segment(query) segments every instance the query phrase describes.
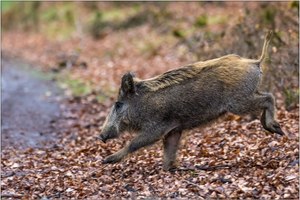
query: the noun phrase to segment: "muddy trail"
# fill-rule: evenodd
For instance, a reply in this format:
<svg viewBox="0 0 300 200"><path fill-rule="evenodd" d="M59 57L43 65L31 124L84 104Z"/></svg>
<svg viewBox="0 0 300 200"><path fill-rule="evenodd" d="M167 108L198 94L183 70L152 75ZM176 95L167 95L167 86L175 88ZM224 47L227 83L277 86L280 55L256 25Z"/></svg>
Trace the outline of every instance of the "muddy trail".
<svg viewBox="0 0 300 200"><path fill-rule="evenodd" d="M24 149L30 147L34 148L43 146L53 144L57 137L53 124L57 120L60 115L60 102L62 98L62 93L55 83L49 79L46 75L31 68L30 65L11 59L5 58L2 60L1 97L1 105L2 109L1 116L1 146L3 150L9 147L20 149Z"/></svg>

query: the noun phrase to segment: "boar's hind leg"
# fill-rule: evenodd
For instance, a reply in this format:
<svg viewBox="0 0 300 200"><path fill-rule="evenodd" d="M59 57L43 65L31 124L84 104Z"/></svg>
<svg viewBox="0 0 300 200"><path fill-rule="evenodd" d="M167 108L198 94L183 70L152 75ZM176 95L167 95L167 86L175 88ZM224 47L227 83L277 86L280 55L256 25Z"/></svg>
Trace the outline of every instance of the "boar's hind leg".
<svg viewBox="0 0 300 200"><path fill-rule="evenodd" d="M164 164L163 166L164 170L170 170L176 167L175 165L176 161L176 155L178 148L182 131L177 129L175 129L171 131L164 137L163 143L164 147Z"/></svg>
<svg viewBox="0 0 300 200"><path fill-rule="evenodd" d="M272 94L267 93L263 93L257 92L252 97L248 98L243 101L241 101L231 108L230 107L229 111L235 114L246 114L257 111L262 111L263 113L261 117L261 122L264 128L270 132L275 133L282 135L284 135L284 133L281 129L279 123L274 119L275 115L275 100Z"/></svg>
<svg viewBox="0 0 300 200"><path fill-rule="evenodd" d="M108 163L115 163L120 161L127 155L141 148L152 144L159 140L161 136L161 134L149 133L142 133L138 135L131 141L131 142L119 151L107 157L103 162L103 164Z"/></svg>

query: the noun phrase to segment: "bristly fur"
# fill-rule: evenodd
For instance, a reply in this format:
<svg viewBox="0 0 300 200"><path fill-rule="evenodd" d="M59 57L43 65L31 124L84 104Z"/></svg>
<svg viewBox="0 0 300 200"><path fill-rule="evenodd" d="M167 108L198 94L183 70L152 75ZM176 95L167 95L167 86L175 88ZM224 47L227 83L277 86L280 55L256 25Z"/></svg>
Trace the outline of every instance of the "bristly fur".
<svg viewBox="0 0 300 200"><path fill-rule="evenodd" d="M155 77L149 79L141 80L137 78L134 78L134 79L136 86L142 90L148 91L152 91L152 92L160 90L173 85L179 84L186 80L196 78L200 74L204 72L217 67L230 65L232 61L232 59L240 59L240 56L232 54L231 55L227 55L220 58L205 61L199 62L186 66L176 69L168 71L162 74Z"/></svg>
<svg viewBox="0 0 300 200"><path fill-rule="evenodd" d="M141 86L139 87L148 91L156 91L172 85L181 83L185 80L190 79L194 77L198 74L199 74L202 69L203 68L196 67L192 65L190 65L181 68L169 71L166 72L160 75L150 79L143 80L137 81L137 85Z"/></svg>
<svg viewBox="0 0 300 200"><path fill-rule="evenodd" d="M134 78L136 86L142 90L150 92L151 91L153 92L174 85L182 83L183 81L197 77L201 73L208 70L222 66L224 67L228 67L236 65L239 65L240 61L245 61L250 64L254 64L260 67L261 63L266 59L268 46L270 42L272 36L272 32L269 32L265 37L265 39L261 55L259 59L255 60L243 58L237 55L232 54L228 55L218 58L201 62L198 62L187 66L172 70L166 72L158 76L149 79L143 80L137 79L139 78Z"/></svg>

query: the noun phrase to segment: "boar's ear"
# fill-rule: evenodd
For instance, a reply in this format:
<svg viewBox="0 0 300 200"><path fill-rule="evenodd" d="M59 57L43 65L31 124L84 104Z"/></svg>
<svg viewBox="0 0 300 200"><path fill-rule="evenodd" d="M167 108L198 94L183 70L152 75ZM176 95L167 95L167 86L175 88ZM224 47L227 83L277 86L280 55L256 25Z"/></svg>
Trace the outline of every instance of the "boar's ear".
<svg viewBox="0 0 300 200"><path fill-rule="evenodd" d="M122 78L121 86L121 90L124 95L133 94L135 93L135 87L133 79L134 75L130 72L129 72L125 74L124 74Z"/></svg>

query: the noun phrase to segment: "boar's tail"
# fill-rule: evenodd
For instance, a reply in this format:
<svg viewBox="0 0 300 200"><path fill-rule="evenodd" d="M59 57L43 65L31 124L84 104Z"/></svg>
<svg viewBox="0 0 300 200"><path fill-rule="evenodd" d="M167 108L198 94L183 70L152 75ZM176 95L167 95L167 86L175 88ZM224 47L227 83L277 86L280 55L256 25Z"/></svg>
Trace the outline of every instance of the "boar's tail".
<svg viewBox="0 0 300 200"><path fill-rule="evenodd" d="M260 57L258 61L259 64L263 62L266 58L267 56L267 52L270 41L272 37L273 33L274 32L270 31L266 34L263 47L261 56Z"/></svg>

